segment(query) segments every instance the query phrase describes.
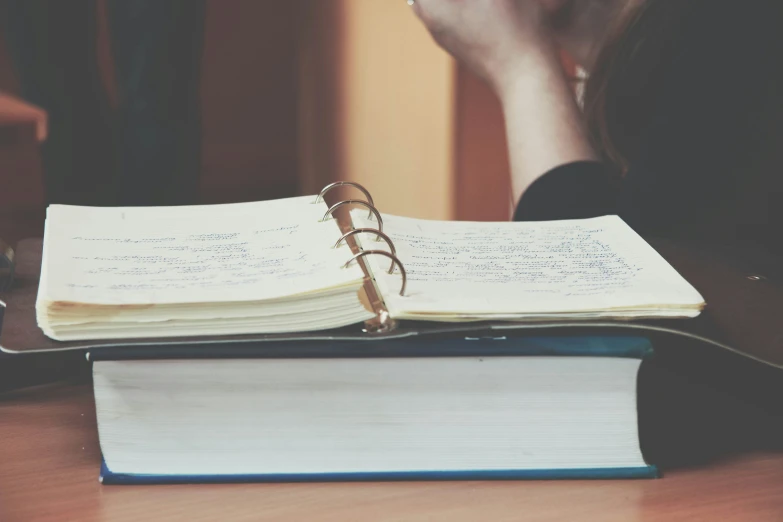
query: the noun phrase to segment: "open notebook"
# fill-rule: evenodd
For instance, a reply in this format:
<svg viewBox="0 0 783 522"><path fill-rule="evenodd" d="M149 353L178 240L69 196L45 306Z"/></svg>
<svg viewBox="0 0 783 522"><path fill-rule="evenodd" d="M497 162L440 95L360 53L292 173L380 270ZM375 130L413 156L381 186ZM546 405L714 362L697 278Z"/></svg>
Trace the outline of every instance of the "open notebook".
<svg viewBox="0 0 783 522"><path fill-rule="evenodd" d="M406 218L355 209L341 219L324 218L329 208L321 198L306 196L264 202L201 206L144 208L98 208L55 205L48 208L40 285L36 305L37 323L48 337L59 340L118 339L320 331L365 322L388 328L401 320L452 322L485 321L537 321L695 317L705 304L701 295L635 232L616 216L570 221L514 223L447 222ZM380 241L371 233L341 237L354 228L381 229L391 243ZM394 252L395 272L388 274L392 261L386 256L376 254L355 258L363 250Z"/></svg>

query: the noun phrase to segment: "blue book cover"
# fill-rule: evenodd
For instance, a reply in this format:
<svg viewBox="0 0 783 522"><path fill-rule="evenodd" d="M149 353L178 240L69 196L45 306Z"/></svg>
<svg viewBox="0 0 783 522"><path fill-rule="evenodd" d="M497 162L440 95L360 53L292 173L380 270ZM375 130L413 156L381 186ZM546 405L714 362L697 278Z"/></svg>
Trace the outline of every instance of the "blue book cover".
<svg viewBox="0 0 783 522"><path fill-rule="evenodd" d="M524 480L599 480L644 479L659 478L659 470L654 466L627 468L561 469L543 470L485 470L439 471L387 472L310 474L264 474L242 475L153 475L113 473L103 461L101 465L100 480L103 485L144 485L234 483L291 483L314 482L405 481L457 481Z"/></svg>
<svg viewBox="0 0 783 522"><path fill-rule="evenodd" d="M418 337L383 340L314 341L269 342L230 344L166 345L162 346L146 345L127 347L106 347L90 351L86 356L92 361L211 359L301 358L405 357L514 356L584 356L645 359L653 354L652 344L646 337L622 335L603 335L545 336L541 334L528 336L460 337L441 336L436 338Z"/></svg>

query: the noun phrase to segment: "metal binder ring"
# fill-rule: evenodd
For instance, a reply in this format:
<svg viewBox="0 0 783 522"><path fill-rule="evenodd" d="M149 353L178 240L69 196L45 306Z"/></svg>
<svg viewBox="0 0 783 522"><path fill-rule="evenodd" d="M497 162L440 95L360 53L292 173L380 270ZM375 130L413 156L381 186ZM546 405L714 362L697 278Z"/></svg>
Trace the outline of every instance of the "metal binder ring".
<svg viewBox="0 0 783 522"><path fill-rule="evenodd" d="M336 243L333 248L337 248L347 238L360 233L371 233L384 240L390 248L392 255L396 255L396 249L391 239L384 233L376 229L370 228L358 228L345 233ZM388 272L389 274L393 273L394 267L394 262L392 262Z"/></svg>
<svg viewBox="0 0 783 522"><path fill-rule="evenodd" d="M375 254L382 255L389 258L397 265L400 270L402 278L402 285L399 295L404 297L407 284L407 276L404 268L397 256L383 250L366 250L368 251L363 251L355 255L344 264L343 268L347 268L353 260L357 260L367 255Z"/></svg>
<svg viewBox="0 0 783 522"><path fill-rule="evenodd" d="M367 201L370 205L374 206L374 201L371 195L367 189L358 183L354 182L344 181L338 181L330 184L323 188L321 192L317 197L314 203L318 203L324 200L325 195L330 191L335 188L341 186L350 186L355 188L361 191L366 197ZM371 216L372 214L368 215Z"/></svg>
<svg viewBox="0 0 783 522"><path fill-rule="evenodd" d="M377 209L374 206L367 202L362 200L344 200L334 205L328 209L321 221L326 221L327 218L331 216L333 212L342 206L350 204L356 204L364 206L368 208L371 212L371 216L374 214L378 222L378 231L382 231L383 224L381 216Z"/></svg>

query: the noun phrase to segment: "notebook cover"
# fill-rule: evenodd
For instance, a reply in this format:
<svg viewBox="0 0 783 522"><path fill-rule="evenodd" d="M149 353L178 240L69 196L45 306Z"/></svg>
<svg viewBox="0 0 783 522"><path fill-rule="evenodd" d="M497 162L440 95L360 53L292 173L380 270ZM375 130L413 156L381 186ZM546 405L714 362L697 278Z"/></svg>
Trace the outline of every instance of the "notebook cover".
<svg viewBox="0 0 783 522"><path fill-rule="evenodd" d="M263 474L241 475L152 475L113 473L102 460L100 475L100 482L105 485L153 485L176 484L239 483L348 482L371 481L436 481L485 480L551 480L648 479L660 477L658 468L654 466L623 468L561 469L523 470L479 470L441 471L321 473L311 474Z"/></svg>
<svg viewBox="0 0 783 522"><path fill-rule="evenodd" d="M8 305L0 332L0 350L10 353L27 353L72 350L86 351L112 347L124 347L135 350L145 347L188 349L197 345L257 345L263 343L311 341L351 341L404 339L414 337L433 339L444 335L489 336L530 334L537 335L603 335L610 331L628 335L659 335L665 339L684 340L718 351L726 351L777 369L783 369L783 332L779 319L783 313L783 265L780 258L742 245L697 245L692 243L648 240L706 299L707 309L699 318L688 320L607 321L541 323L423 323L407 322L395 331L380 335L363 333L361 325L334 330L313 333L153 339L109 341L59 342L47 338L36 325L35 306L41 262L42 240L35 239L19 242L16 255L16 283L11 291L0 295Z"/></svg>

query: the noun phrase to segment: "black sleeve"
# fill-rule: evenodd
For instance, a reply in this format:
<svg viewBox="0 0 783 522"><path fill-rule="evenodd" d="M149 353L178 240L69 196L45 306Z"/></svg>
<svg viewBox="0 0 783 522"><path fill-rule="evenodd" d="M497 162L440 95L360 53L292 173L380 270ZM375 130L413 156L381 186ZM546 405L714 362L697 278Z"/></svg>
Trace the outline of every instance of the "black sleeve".
<svg viewBox="0 0 783 522"><path fill-rule="evenodd" d="M581 161L562 165L551 170L536 180L525 192L518 203L513 217L514 221L534 221L587 218L617 213L616 193L617 189L606 166L599 162Z"/></svg>
<svg viewBox="0 0 783 522"><path fill-rule="evenodd" d="M645 45L635 46L635 58L615 74L607 100L607 120L613 124L613 137L631 166L623 178L618 180L609 167L596 163L580 162L557 167L534 182L519 200L514 220L539 220L589 217L617 213L641 235L694 238L749 239L783 249L783 177L779 174L783 148L779 145L783 136L783 71L778 64L783 50L783 34L777 29L783 21L783 2L748 0L739 8L735 0L688 0L689 9L665 30L645 35ZM665 12L677 5L663 1L649 4Z"/></svg>

